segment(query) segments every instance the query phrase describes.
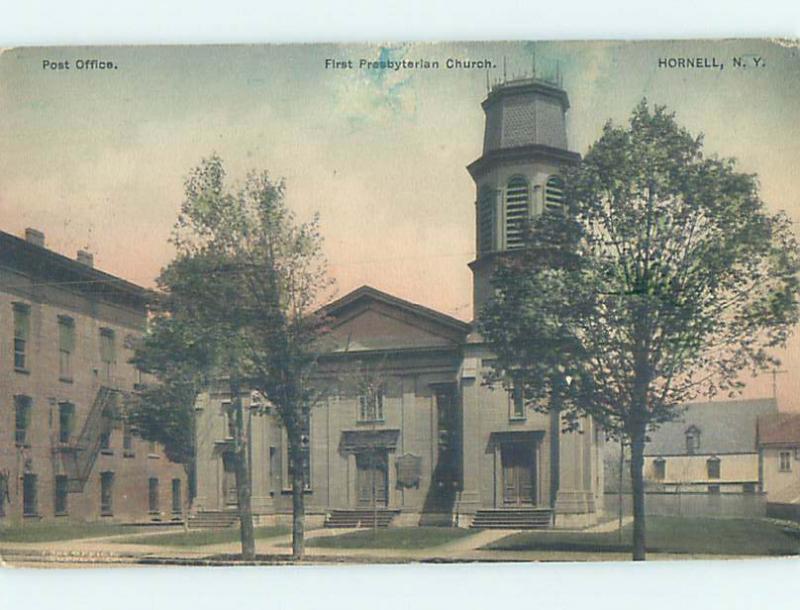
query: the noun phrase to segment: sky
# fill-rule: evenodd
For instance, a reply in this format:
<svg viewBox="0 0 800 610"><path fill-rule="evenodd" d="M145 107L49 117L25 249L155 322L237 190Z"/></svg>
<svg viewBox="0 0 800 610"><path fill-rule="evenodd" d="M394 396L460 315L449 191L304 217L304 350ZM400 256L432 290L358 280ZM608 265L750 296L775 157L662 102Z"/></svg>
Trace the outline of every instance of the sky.
<svg viewBox="0 0 800 610"><path fill-rule="evenodd" d="M489 60L488 80L527 74L535 63L539 77L561 76L571 104L567 122L570 148L583 154L609 119L622 124L641 98L667 106L690 131L705 134L705 152L737 158L741 171L758 174L763 198L771 211L786 210L795 223L800 221L798 170L800 163L800 65L798 49L780 41L730 40L663 42L542 42L352 45L17 48L0 55L0 229L20 236L28 226L44 231L48 247L71 257L81 247L94 253L96 267L148 287L173 254L168 238L183 196L183 181L192 167L214 152L222 157L233 183L255 168L286 179L288 204L303 221L319 211L326 252L339 297L364 283L468 321L471 317L471 275L466 264L474 258L474 186L465 167L481 154L486 69L447 69L361 70L358 59L379 60ZM800 410L800 336L781 355L787 373L776 377L781 409ZM724 69L659 69L658 58L713 57ZM772 395L772 376L747 380L746 397ZM116 70L77 70L79 59L112 61ZM355 61L356 69L325 69L325 59ZM45 62L70 62L70 70L42 68ZM735 70L731 58L741 57L749 67Z"/></svg>

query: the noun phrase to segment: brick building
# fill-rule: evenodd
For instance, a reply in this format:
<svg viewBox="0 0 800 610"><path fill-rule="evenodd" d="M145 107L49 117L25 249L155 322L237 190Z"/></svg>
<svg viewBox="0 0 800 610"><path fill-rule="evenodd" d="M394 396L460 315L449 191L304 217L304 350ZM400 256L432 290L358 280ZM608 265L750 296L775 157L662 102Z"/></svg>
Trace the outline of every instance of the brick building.
<svg viewBox="0 0 800 610"><path fill-rule="evenodd" d="M80 250L75 260L46 249L42 232L27 228L24 239L0 231L0 523L19 525L40 520L115 521L144 521L180 518L186 498L186 477L183 467L168 460L160 447L139 439L125 421L125 401L142 379L130 361L133 339L143 333L146 322L146 291L141 287L93 268L93 255Z"/></svg>

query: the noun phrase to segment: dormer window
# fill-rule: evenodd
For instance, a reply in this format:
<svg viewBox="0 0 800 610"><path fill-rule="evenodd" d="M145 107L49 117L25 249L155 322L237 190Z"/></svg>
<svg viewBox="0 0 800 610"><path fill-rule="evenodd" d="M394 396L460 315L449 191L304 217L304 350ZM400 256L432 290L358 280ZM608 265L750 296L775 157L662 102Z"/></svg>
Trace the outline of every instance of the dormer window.
<svg viewBox="0 0 800 610"><path fill-rule="evenodd" d="M523 246L523 231L525 223L529 218L529 188L527 180L521 176L515 176L510 179L507 185L505 195L505 221L506 249L516 249Z"/></svg>
<svg viewBox="0 0 800 610"><path fill-rule="evenodd" d="M700 448L700 430L695 426L690 426L686 431L685 435L686 437L686 446L687 454L693 455L699 452Z"/></svg>

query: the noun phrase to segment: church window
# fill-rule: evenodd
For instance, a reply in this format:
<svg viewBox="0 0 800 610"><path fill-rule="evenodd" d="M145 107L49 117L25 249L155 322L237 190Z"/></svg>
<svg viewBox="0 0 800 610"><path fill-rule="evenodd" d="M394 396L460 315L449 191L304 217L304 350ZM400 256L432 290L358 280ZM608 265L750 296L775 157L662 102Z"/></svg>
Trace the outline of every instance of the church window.
<svg viewBox="0 0 800 610"><path fill-rule="evenodd" d="M494 248L493 240L495 223L495 203L494 190L487 186L483 186L480 190L478 208L478 249L479 253L491 252Z"/></svg>
<svg viewBox="0 0 800 610"><path fill-rule="evenodd" d="M565 201L564 192L564 183L562 178L558 176L552 176L547 181L545 187L545 203L544 207L546 212L563 213Z"/></svg>
<svg viewBox="0 0 800 610"><path fill-rule="evenodd" d="M365 422L378 421L382 421L384 417L383 411L384 403L384 393L383 388L379 386L375 387L370 386L363 391L359 398L359 421Z"/></svg>
<svg viewBox="0 0 800 610"><path fill-rule="evenodd" d="M520 382L515 381L512 387L509 391L509 418L513 420L522 420L526 418L525 406L525 398L524 385Z"/></svg>
<svg viewBox="0 0 800 610"><path fill-rule="evenodd" d="M505 199L506 249L515 249L523 246L523 232L525 224L529 218L529 189L527 181L522 176L517 176L510 179L506 188Z"/></svg>

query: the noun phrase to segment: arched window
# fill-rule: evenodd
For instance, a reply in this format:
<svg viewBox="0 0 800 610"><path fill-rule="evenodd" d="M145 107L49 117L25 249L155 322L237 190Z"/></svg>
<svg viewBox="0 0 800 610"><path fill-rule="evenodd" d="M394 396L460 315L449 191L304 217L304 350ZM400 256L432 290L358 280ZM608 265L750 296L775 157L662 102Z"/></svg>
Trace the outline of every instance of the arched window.
<svg viewBox="0 0 800 610"><path fill-rule="evenodd" d="M495 199L494 190L487 186L482 186L479 193L478 210L478 249L479 253L484 253L492 251L494 247L495 217Z"/></svg>
<svg viewBox="0 0 800 610"><path fill-rule="evenodd" d="M520 248L523 244L523 232L524 224L529 219L529 189L528 184L524 177L518 176L511 178L506 187L505 199L506 249Z"/></svg>
<svg viewBox="0 0 800 610"><path fill-rule="evenodd" d="M547 181L545 187L545 196L544 209L548 212L563 213L565 204L564 189L564 182L562 178L558 176L551 176Z"/></svg>

